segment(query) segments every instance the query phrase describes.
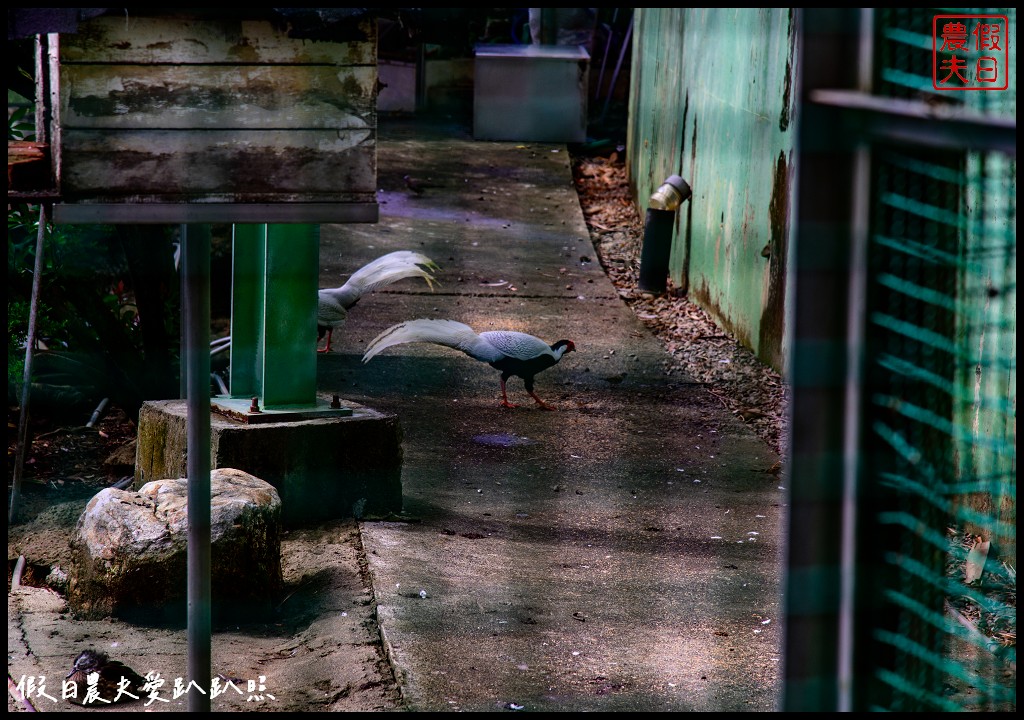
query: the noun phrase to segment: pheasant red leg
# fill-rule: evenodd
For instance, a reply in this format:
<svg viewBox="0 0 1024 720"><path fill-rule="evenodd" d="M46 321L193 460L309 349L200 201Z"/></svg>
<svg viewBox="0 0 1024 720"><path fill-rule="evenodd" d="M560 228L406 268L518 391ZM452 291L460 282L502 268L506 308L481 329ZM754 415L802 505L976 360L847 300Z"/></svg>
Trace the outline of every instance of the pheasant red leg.
<svg viewBox="0 0 1024 720"><path fill-rule="evenodd" d="M502 394L503 398L502 403L503 406L509 408L515 408L518 406L510 403L507 398L506 387L506 381L503 379L500 380L501 384Z"/></svg>
<svg viewBox="0 0 1024 720"><path fill-rule="evenodd" d="M556 410L557 408L546 403L537 396L534 391L529 391L529 393L542 408L546 410Z"/></svg>
<svg viewBox="0 0 1024 720"><path fill-rule="evenodd" d="M330 352L331 348L332 333L333 329L329 328L326 333L326 346L322 349L318 348L317 352L321 353L325 353Z"/></svg>

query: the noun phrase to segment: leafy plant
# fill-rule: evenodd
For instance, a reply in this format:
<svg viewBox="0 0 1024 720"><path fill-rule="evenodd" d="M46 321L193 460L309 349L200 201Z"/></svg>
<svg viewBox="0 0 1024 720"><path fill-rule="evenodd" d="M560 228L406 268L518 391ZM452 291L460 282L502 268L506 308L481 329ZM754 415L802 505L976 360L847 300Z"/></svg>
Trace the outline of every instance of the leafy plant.
<svg viewBox="0 0 1024 720"><path fill-rule="evenodd" d="M8 139L19 141L32 141L35 137L34 110L32 107L20 107L9 113L8 120Z"/></svg>
<svg viewBox="0 0 1024 720"><path fill-rule="evenodd" d="M44 229L44 254L36 319L36 346L33 363L32 414L88 412L105 396L134 420L143 401L178 396L179 283L173 261L173 228L169 226L73 226L48 224ZM8 204L8 405L20 405L38 231L38 207L26 204ZM8 114L8 140L35 140L34 108L29 105L17 107Z"/></svg>
<svg viewBox="0 0 1024 720"><path fill-rule="evenodd" d="M47 226L37 322L38 354L34 356L32 384L33 415L88 412L105 397L135 420L143 400L178 396L178 281L173 262L172 227L166 226ZM31 207L8 206L8 403L20 403L38 221Z"/></svg>

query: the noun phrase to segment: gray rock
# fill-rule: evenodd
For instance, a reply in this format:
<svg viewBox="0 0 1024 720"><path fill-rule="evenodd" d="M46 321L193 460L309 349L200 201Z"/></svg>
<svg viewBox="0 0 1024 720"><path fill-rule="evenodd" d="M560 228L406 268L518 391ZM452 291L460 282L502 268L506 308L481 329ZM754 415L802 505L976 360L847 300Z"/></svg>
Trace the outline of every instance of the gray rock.
<svg viewBox="0 0 1024 720"><path fill-rule="evenodd" d="M69 580L68 574L58 565L52 568L45 580L47 586L62 594L66 594L68 590Z"/></svg>
<svg viewBox="0 0 1024 720"><path fill-rule="evenodd" d="M73 540L68 601L71 612L82 619L96 619L112 615L143 624L182 624L186 618L187 558L187 481L183 478L151 481L136 491L106 488L93 497L79 519ZM281 500L273 485L240 470L222 467L211 472L211 574L214 623L232 623L267 619L283 586L280 552Z"/></svg>
<svg viewBox="0 0 1024 720"><path fill-rule="evenodd" d="M104 466L108 468L131 468L134 470L137 448L137 440L133 439L115 449L104 461Z"/></svg>

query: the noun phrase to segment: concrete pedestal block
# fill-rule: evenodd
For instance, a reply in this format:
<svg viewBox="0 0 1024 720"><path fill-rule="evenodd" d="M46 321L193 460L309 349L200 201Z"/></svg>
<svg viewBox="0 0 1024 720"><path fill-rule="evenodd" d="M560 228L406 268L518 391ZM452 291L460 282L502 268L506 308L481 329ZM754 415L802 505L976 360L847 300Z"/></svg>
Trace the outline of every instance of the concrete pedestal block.
<svg viewBox="0 0 1024 720"><path fill-rule="evenodd" d="M353 415L274 423L248 424L211 414L211 468L236 468L261 478L275 487L282 501L282 522L285 528L296 527L327 519L370 516L401 512L402 506L401 470L402 466L401 426L397 418L347 401ZM185 399L145 402L140 410L134 488L155 479L186 477L187 405Z"/></svg>

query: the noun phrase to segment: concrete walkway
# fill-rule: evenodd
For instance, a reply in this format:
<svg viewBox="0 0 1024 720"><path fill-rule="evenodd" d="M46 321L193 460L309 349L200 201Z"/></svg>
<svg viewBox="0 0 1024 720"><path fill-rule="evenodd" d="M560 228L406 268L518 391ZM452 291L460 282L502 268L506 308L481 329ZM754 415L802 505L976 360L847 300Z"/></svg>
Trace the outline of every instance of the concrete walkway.
<svg viewBox="0 0 1024 720"><path fill-rule="evenodd" d="M354 269L389 250L419 249L441 265L439 290L408 280L360 300L331 353L318 358L318 388L400 417L404 435L404 522L362 521L360 527L384 640L410 710L421 711L772 711L779 703L781 535L785 494L776 476L764 472L777 460L772 451L700 385L663 372L667 354L618 296L596 260L575 192L566 147L546 144L474 142L465 127L410 125L382 119L378 155L381 219L374 225L325 226L322 231L321 285L338 285ZM500 407L499 372L456 351L420 344L391 348L365 365L359 360L369 341L393 323L420 317L456 319L482 330L519 329L547 340L572 339L579 350L537 377L536 392L559 411L539 410L515 377L508 384L515 411ZM405 173L437 185L416 196L405 188Z"/></svg>

